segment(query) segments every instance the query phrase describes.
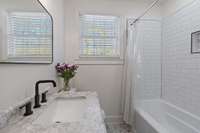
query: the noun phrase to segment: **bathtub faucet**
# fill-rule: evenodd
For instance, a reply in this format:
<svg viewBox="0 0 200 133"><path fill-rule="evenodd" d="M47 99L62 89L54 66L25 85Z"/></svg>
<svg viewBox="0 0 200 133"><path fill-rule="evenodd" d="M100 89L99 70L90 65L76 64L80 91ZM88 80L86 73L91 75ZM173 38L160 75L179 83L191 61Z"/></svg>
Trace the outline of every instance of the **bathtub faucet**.
<svg viewBox="0 0 200 133"><path fill-rule="evenodd" d="M40 103L40 99L39 88L39 84L44 83L52 83L55 88L56 86L56 82L53 80L39 80L41 81L37 81L35 85L35 103L34 108L39 108L41 106Z"/></svg>

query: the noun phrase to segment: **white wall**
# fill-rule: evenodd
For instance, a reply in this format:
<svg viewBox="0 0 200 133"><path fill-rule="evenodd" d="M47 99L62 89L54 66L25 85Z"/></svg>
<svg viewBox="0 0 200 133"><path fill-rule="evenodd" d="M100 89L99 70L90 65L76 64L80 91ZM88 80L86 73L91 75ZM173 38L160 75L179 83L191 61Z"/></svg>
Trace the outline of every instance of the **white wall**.
<svg viewBox="0 0 200 133"><path fill-rule="evenodd" d="M11 10L19 10L17 11L26 10L37 10L41 11L40 10L44 11L43 9L37 1L38 0L13 0L15 1L11 0L1 0L0 5L0 9L4 9L8 11Z"/></svg>
<svg viewBox="0 0 200 133"><path fill-rule="evenodd" d="M75 59L78 59L79 47L79 13L89 13L104 14L119 15L123 17L133 17L135 18L141 14L144 10L150 3L139 0L65 0L65 13L66 19L65 23L66 25L65 32L66 34L65 39L66 44L65 49L66 62L74 62ZM88 90L97 91L100 97L100 101L103 109L105 110L107 117L115 119L121 117L121 109L122 89L121 86L122 78L123 64L112 65L108 63L107 65L103 64L99 65L94 63L93 65L86 64L84 65L80 65L75 81L74 86L81 90ZM146 18L160 18L160 12L159 7L155 7L152 11L147 14ZM125 28L123 32L125 35Z"/></svg>
<svg viewBox="0 0 200 133"><path fill-rule="evenodd" d="M162 14L163 12L163 16L166 16L174 13L179 10L180 10L195 0L164 0L161 2L161 6L163 7Z"/></svg>
<svg viewBox="0 0 200 133"><path fill-rule="evenodd" d="M191 42L191 33L200 30L200 0L195 0L191 4L191 0L179 1L181 0L176 0L177 5L173 8L179 9L177 12L170 13L168 10L165 11L168 15L164 18L163 29L163 83L162 87L163 91L163 98L168 101L196 115L200 116L200 108L199 104L200 98L200 78L199 80L200 74L200 54L190 54ZM170 9L168 8L174 3L166 3L166 9ZM186 5L181 10L180 8L182 5Z"/></svg>
<svg viewBox="0 0 200 133"><path fill-rule="evenodd" d="M25 98L34 94L34 85L37 80L46 79L56 79L55 71L54 67L55 63L64 61L64 49L63 51L64 43L64 23L63 0L41 0L42 4L43 2L47 8L53 16L54 20L54 64L50 65L37 65L29 64L31 65L15 64L0 64L0 109L6 109L11 106L21 101Z"/></svg>

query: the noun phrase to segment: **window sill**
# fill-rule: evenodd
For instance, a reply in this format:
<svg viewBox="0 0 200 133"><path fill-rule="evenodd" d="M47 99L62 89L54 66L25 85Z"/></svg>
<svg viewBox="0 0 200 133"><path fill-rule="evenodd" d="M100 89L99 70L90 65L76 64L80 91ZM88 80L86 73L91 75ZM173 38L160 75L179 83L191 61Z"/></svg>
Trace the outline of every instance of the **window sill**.
<svg viewBox="0 0 200 133"><path fill-rule="evenodd" d="M124 63L123 59L112 57L108 58L110 57L80 57L79 59L75 59L75 63L79 65L123 65Z"/></svg>

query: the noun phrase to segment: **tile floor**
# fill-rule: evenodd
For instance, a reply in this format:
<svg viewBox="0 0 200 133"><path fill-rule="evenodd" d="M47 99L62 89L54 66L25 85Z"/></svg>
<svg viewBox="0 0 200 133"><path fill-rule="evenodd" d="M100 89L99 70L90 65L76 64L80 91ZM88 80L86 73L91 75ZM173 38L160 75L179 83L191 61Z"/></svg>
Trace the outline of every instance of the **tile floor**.
<svg viewBox="0 0 200 133"><path fill-rule="evenodd" d="M117 124L107 123L106 127L107 125L107 133L134 133L130 131L132 130L131 129L130 126L129 126L125 124Z"/></svg>

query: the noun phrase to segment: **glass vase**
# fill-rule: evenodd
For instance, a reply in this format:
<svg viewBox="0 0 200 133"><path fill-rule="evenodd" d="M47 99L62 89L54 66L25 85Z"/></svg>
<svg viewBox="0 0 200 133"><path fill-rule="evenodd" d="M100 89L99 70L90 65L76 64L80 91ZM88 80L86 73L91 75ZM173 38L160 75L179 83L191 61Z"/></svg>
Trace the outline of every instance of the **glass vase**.
<svg viewBox="0 0 200 133"><path fill-rule="evenodd" d="M70 91L69 81L71 80L68 79L64 79L64 86L63 91Z"/></svg>

